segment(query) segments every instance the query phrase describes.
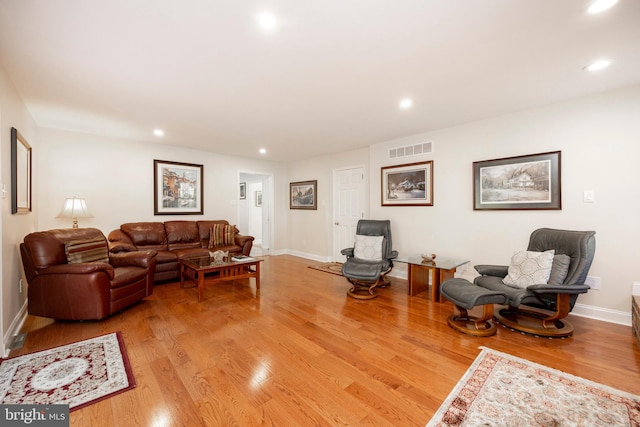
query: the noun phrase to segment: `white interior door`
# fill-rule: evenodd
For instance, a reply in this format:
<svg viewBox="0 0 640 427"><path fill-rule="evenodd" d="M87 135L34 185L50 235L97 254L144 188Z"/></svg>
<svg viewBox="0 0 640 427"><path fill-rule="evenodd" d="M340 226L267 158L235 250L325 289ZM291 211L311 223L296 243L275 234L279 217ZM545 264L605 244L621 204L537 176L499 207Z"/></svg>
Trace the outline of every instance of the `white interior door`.
<svg viewBox="0 0 640 427"><path fill-rule="evenodd" d="M365 190L364 167L357 167L355 168L343 169L334 171L334 231L333 235L334 249L333 260L339 262L344 262L345 258L340 252L343 248L353 247L355 233L358 220L364 218L365 214Z"/></svg>

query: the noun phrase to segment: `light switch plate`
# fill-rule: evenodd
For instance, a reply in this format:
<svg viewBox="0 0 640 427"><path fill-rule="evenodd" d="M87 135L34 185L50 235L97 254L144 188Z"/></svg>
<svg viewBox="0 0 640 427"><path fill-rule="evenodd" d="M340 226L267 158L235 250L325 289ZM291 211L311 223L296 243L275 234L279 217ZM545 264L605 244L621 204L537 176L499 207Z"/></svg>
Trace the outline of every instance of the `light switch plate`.
<svg viewBox="0 0 640 427"><path fill-rule="evenodd" d="M595 202L595 194L593 190L585 190L583 194L583 201L586 203L591 203Z"/></svg>

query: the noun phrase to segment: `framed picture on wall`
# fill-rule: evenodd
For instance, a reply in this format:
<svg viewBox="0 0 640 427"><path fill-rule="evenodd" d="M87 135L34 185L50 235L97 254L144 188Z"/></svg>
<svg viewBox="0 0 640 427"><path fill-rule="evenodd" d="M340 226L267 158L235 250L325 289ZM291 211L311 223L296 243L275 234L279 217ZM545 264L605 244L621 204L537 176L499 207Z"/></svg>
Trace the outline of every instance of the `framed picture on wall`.
<svg viewBox="0 0 640 427"><path fill-rule="evenodd" d="M256 191L255 194L255 203L256 207L261 207L262 205L262 191Z"/></svg>
<svg viewBox="0 0 640 427"><path fill-rule="evenodd" d="M317 210L317 180L310 181L294 182L290 183L290 209L298 209Z"/></svg>
<svg viewBox="0 0 640 427"><path fill-rule="evenodd" d="M154 215L203 214L203 165L165 161L160 160L154 160Z"/></svg>
<svg viewBox="0 0 640 427"><path fill-rule="evenodd" d="M246 199L246 182L241 182L239 185L239 199L243 200Z"/></svg>
<svg viewBox="0 0 640 427"><path fill-rule="evenodd" d="M556 151L520 156L473 162L474 210L561 210L561 151Z"/></svg>
<svg viewBox="0 0 640 427"><path fill-rule="evenodd" d="M415 163L383 167L381 169L381 206L433 206L433 161L427 161Z"/></svg>
<svg viewBox="0 0 640 427"><path fill-rule="evenodd" d="M17 130L18 129L11 127L11 198L12 214L17 214L32 212L32 148Z"/></svg>

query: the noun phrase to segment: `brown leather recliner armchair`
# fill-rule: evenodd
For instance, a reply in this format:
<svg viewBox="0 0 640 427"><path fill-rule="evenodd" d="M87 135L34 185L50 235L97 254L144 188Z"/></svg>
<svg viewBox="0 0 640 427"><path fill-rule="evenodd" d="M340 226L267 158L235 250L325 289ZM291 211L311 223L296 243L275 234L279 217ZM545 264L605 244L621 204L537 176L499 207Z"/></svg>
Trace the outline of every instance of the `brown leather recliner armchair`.
<svg viewBox="0 0 640 427"><path fill-rule="evenodd" d="M32 233L26 236L20 247L24 270L28 285L28 312L33 315L57 319L72 320L98 320L117 312L152 294L153 290L153 279L156 263L156 251L151 250L113 254L108 254L107 240L100 230L91 227L81 229L58 229ZM94 240L97 252L103 254L99 238L104 239L104 251L107 255L103 261L79 262L69 262L68 250L74 243Z"/></svg>

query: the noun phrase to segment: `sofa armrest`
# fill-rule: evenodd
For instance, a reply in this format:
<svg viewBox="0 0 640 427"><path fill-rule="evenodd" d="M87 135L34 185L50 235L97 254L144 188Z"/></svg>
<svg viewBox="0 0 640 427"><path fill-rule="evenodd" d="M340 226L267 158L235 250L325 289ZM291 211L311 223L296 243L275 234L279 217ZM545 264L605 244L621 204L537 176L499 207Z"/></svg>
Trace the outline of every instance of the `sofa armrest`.
<svg viewBox="0 0 640 427"><path fill-rule="evenodd" d="M116 229L109 233L108 238L109 253L128 252L133 252L138 250L129 237L120 229Z"/></svg>
<svg viewBox="0 0 640 427"><path fill-rule="evenodd" d="M234 238L235 244L241 247L243 255L250 256L251 249L253 245L254 237L247 235L243 235L236 233Z"/></svg>
<svg viewBox="0 0 640 427"><path fill-rule="evenodd" d="M115 274L112 265L107 263L95 262L89 262L85 263L59 264L38 271L38 275L69 274L88 274L103 271L109 278L111 281L115 276Z"/></svg>
<svg viewBox="0 0 640 427"><path fill-rule="evenodd" d="M477 265L473 268L480 274L484 276L492 276L499 277L503 278L507 276L508 272L508 266L490 265Z"/></svg>
<svg viewBox="0 0 640 427"><path fill-rule="evenodd" d="M157 251L153 250L147 251L123 252L110 254L110 263L113 267L136 266L144 268L148 268L156 262Z"/></svg>

